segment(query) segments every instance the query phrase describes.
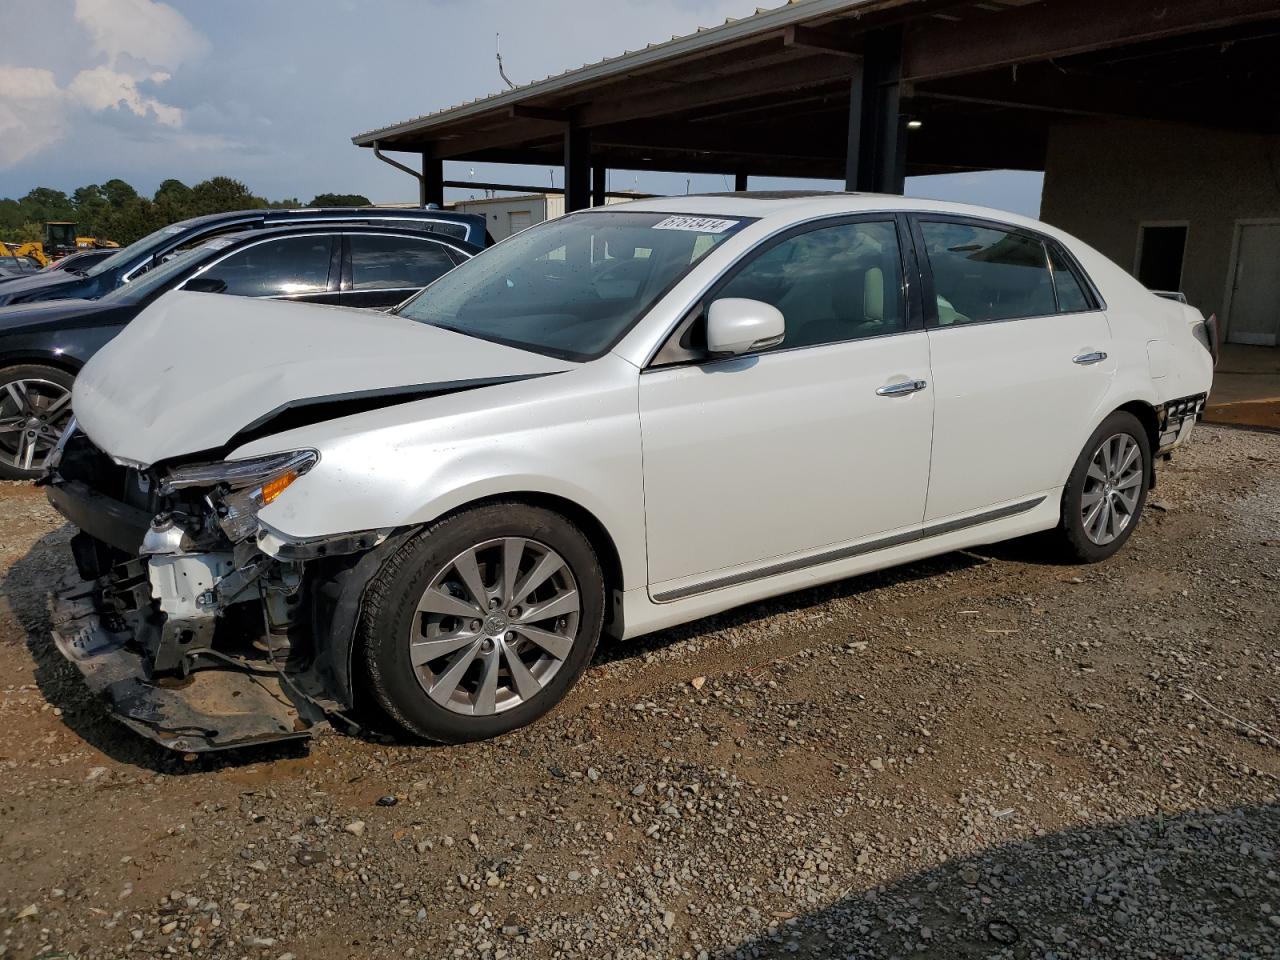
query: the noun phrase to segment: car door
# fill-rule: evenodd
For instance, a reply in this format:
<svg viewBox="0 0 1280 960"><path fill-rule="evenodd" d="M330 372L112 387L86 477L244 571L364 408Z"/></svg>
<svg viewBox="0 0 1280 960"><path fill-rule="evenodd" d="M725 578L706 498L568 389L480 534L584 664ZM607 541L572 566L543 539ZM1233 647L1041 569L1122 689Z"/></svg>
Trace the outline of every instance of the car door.
<svg viewBox="0 0 1280 960"><path fill-rule="evenodd" d="M1090 430L1115 370L1114 361L1107 356L1110 330L1101 300L1078 265L1056 241L1003 224L923 213L912 218L921 266L934 391L935 429L926 522L1046 496L1062 485Z"/></svg>
<svg viewBox="0 0 1280 960"><path fill-rule="evenodd" d="M786 232L750 252L702 299L640 377L639 405L642 429L650 591L657 600L698 592L702 585L752 579L809 552L920 527L927 492L932 416L927 340L906 279L914 269L903 219L887 216L819 221ZM781 345L752 355L721 359L705 356L705 307L722 296L765 300L783 312L787 332Z"/></svg>
<svg viewBox="0 0 1280 960"><path fill-rule="evenodd" d="M220 281L226 285L221 292L227 295L334 304L339 300L338 282L340 255L340 239L338 233L307 233L295 235L269 237L249 242L208 266L182 284L184 288L198 276L204 284Z"/></svg>
<svg viewBox="0 0 1280 960"><path fill-rule="evenodd" d="M343 305L364 308L386 308L399 303L455 266L464 256L439 241L426 236L352 232L344 235L345 256L340 301Z"/></svg>

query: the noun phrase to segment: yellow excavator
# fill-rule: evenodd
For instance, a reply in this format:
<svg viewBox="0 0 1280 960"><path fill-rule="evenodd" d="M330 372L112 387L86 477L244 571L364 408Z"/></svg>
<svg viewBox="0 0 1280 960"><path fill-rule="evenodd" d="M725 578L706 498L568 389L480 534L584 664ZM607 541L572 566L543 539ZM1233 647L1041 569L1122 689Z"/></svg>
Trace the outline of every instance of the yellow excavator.
<svg viewBox="0 0 1280 960"><path fill-rule="evenodd" d="M78 224L67 221L51 221L45 223L45 240L18 243L0 241L0 257L28 257L43 267L70 254L82 250L104 248L116 248L120 245L113 241L77 235Z"/></svg>
<svg viewBox="0 0 1280 960"><path fill-rule="evenodd" d="M28 258L35 261L42 267L47 266L51 261L44 251L42 242L35 242L17 243L0 241L0 258Z"/></svg>

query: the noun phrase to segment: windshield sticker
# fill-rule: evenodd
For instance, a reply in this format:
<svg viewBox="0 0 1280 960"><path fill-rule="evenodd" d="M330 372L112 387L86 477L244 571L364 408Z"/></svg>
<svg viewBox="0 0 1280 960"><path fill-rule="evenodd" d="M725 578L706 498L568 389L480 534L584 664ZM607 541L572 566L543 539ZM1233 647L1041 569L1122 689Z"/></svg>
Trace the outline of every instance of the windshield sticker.
<svg viewBox="0 0 1280 960"><path fill-rule="evenodd" d="M655 224L652 229L690 231L702 233L719 234L739 224L739 220L691 216L670 216Z"/></svg>

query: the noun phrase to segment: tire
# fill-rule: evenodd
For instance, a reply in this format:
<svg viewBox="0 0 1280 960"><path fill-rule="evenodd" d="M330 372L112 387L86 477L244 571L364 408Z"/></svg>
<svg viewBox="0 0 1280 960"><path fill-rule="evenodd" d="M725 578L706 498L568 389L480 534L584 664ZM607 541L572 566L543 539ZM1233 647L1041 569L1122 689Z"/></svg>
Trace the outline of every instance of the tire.
<svg viewBox="0 0 1280 960"><path fill-rule="evenodd" d="M40 364L21 364L0 369L0 480L30 480L39 478L44 473L44 462L71 418L70 398L74 375L66 370Z"/></svg>
<svg viewBox="0 0 1280 960"><path fill-rule="evenodd" d="M1090 437L1075 463L1063 492L1060 524L1055 533L1060 553L1072 563L1098 563L1114 555L1127 541L1140 521L1149 489L1152 461L1150 440L1145 428L1136 417L1126 411L1116 411L1106 418ZM1128 463L1112 463L1111 474L1107 470L1108 456Z"/></svg>
<svg viewBox="0 0 1280 960"><path fill-rule="evenodd" d="M501 500L448 516L405 544L384 565L369 586L359 632L369 693L388 715L409 733L427 740L456 743L490 738L528 724L545 714L561 700L589 665L603 625L605 588L601 566L591 543L563 514L518 502ZM473 598L478 589L488 600L483 612ZM516 575L506 576L514 556Z"/></svg>

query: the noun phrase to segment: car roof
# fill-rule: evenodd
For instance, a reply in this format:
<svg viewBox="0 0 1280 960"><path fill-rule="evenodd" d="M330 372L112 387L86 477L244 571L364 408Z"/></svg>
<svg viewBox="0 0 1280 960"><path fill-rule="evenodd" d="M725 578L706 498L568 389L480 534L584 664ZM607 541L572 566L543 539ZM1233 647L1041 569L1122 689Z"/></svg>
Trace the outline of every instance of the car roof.
<svg viewBox="0 0 1280 960"><path fill-rule="evenodd" d="M746 217L798 223L815 217L896 211L928 212L996 221L1061 236L1066 236L1048 224L1011 212L968 204L884 194L797 190L702 194L649 198L598 208L591 212L631 211L726 217Z"/></svg>
<svg viewBox="0 0 1280 960"><path fill-rule="evenodd" d="M426 231L418 227L392 224L379 224L338 222L302 222L294 224L278 224L255 229L243 229L221 233L200 242L196 246L202 246L212 241L238 243L250 240L261 240L269 237L339 232L353 234L390 234L437 241L472 254L479 252L482 248L465 240L445 233Z"/></svg>

